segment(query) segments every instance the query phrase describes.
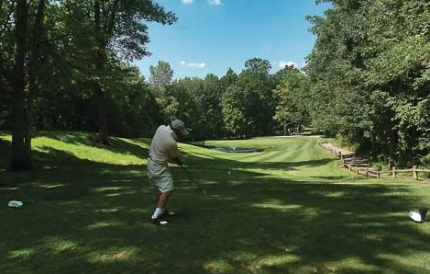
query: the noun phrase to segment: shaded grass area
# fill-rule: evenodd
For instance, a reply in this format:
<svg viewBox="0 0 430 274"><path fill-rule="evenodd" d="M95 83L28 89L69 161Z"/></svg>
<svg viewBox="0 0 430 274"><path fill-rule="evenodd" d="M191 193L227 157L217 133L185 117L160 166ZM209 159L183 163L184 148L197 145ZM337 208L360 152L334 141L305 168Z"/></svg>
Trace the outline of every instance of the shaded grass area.
<svg viewBox="0 0 430 274"><path fill-rule="evenodd" d="M0 172L0 179L3 186L0 190L0 236L0 273L430 273L430 255L426 243L430 241L429 225L411 223L407 217L407 210L411 205L427 203L430 193L430 184L421 182L366 179L340 169L336 161L316 147L317 139L303 137L286 139L266 138L238 141L237 147L260 147L264 152L241 155L219 152L184 144L180 145L188 169L207 191L208 195L200 195L183 172L171 165L177 188L170 205L178 214L167 227L156 227L149 223L148 219L153 210L151 193L148 188L145 169L148 140L114 139L114 148L98 148L88 141L88 133L56 133L42 134L34 141L36 157L43 168L33 173L16 173ZM26 206L21 210L14 210L5 206L10 199L21 199ZM0 137L0 151L8 150L9 142L4 135ZM216 145L228 146L230 142L212 142Z"/></svg>

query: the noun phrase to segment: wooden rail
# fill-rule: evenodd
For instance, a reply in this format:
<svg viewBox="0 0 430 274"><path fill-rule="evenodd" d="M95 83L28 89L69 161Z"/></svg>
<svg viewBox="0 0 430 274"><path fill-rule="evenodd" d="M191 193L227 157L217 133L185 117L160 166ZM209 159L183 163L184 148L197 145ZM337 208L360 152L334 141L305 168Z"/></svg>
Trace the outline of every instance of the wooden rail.
<svg viewBox="0 0 430 274"><path fill-rule="evenodd" d="M419 173L429 173L430 175L430 170L419 169L415 164L411 169L396 169L394 166L393 169L389 171L380 171L372 169L367 160L362 158L356 157L354 153L342 154L341 150L335 148L331 145L327 145L327 143L318 143L318 146L323 149L337 155L339 160L342 162L342 166L346 168L350 171L352 171L359 175L363 175L367 177L377 177L375 178L388 177L397 178L399 173L411 173L414 180L419 180Z"/></svg>

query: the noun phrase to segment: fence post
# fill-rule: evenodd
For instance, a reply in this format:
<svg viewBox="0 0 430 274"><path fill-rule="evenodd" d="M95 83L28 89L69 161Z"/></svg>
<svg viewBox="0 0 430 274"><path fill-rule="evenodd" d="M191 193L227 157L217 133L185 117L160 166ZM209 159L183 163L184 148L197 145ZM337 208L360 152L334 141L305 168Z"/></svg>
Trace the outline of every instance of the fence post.
<svg viewBox="0 0 430 274"><path fill-rule="evenodd" d="M369 177L369 170L370 169L366 168L366 177Z"/></svg>
<svg viewBox="0 0 430 274"><path fill-rule="evenodd" d="M388 169L391 170L395 167L394 162L394 161L391 157L389 160Z"/></svg>
<svg viewBox="0 0 430 274"><path fill-rule="evenodd" d="M413 167L413 178L414 180L418 180L418 172L416 171L417 167L415 164Z"/></svg>
<svg viewBox="0 0 430 274"><path fill-rule="evenodd" d="M396 168L394 165L392 168L392 178L396 179Z"/></svg>
<svg viewBox="0 0 430 274"><path fill-rule="evenodd" d="M359 169L357 165L355 172L356 170L356 174L359 174Z"/></svg>
<svg viewBox="0 0 430 274"><path fill-rule="evenodd" d="M380 171L377 171L377 177L379 180L380 176Z"/></svg>
<svg viewBox="0 0 430 274"><path fill-rule="evenodd" d="M353 170L351 168L351 164L348 164L349 171Z"/></svg>

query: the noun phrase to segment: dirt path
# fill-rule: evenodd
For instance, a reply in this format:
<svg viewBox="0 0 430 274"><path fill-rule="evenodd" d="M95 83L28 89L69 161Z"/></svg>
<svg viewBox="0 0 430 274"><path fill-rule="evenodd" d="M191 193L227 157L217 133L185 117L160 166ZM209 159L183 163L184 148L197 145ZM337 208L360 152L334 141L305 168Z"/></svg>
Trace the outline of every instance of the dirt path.
<svg viewBox="0 0 430 274"><path fill-rule="evenodd" d="M330 143L326 143L322 144L322 146L329 150L334 151L338 154L340 151L342 154L343 155L348 155L353 154L355 153L346 149L340 148L339 148Z"/></svg>

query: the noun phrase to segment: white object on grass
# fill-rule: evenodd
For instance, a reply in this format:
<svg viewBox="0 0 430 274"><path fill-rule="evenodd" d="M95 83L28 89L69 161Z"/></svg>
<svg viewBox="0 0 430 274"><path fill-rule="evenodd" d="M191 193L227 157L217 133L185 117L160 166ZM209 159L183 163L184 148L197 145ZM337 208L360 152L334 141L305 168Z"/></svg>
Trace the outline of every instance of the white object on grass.
<svg viewBox="0 0 430 274"><path fill-rule="evenodd" d="M421 223L419 222L422 222L422 217L420 213L419 212L411 211L409 212L409 216L413 221Z"/></svg>
<svg viewBox="0 0 430 274"><path fill-rule="evenodd" d="M13 200L9 202L8 206L10 207L17 208L21 208L23 207L23 203L20 201Z"/></svg>

